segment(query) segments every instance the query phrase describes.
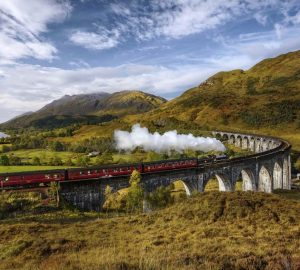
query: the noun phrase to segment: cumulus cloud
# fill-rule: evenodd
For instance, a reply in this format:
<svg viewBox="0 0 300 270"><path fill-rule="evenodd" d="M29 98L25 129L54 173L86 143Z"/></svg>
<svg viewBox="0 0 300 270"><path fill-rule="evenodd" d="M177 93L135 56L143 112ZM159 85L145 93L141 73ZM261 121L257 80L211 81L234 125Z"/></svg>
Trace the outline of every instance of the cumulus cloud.
<svg viewBox="0 0 300 270"><path fill-rule="evenodd" d="M102 27L101 27L99 31L99 33L82 31L79 30L72 33L69 38L74 44L84 47L88 49L99 50L109 49L115 47L119 44L119 38L120 34L118 30L114 30L110 31Z"/></svg>
<svg viewBox="0 0 300 270"><path fill-rule="evenodd" d="M139 125L140 124L135 124L132 128L131 132L116 130L114 133L114 139L116 143L116 147L118 150L133 151L135 148L140 147L146 151L154 151L160 153L165 152L169 152L172 150L174 150L181 153L185 150L194 150L206 152L213 151L222 151L222 152L226 150L225 146L218 140L214 138L196 137L191 134L186 135L184 134L178 134L176 130L166 132L162 135L157 132L151 134L148 129Z"/></svg>
<svg viewBox="0 0 300 270"><path fill-rule="evenodd" d="M8 1L0 1L0 54L1 62L9 63L22 58L32 57L37 59L50 60L54 58L57 50L53 44L40 38L41 34L47 31L47 26L49 23L60 22L66 18L72 9L72 8L68 1L48 0L43 1L37 0L26 1L20 0L10 0Z"/></svg>

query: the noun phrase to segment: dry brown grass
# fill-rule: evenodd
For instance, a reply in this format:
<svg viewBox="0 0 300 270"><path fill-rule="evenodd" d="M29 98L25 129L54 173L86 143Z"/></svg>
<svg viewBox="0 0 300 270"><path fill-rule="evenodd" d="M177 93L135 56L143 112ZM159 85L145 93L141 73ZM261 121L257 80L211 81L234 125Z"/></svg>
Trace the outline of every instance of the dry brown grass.
<svg viewBox="0 0 300 270"><path fill-rule="evenodd" d="M270 195L261 193L243 192L226 193L216 192L206 192L183 201L163 210L150 213L120 217L94 218L92 213L89 218L83 213L76 213L71 216L71 212L60 211L55 213L1 220L0 227L0 269L41 269L45 270L64 269L213 269L295 269L300 266L300 203L282 198L277 195Z"/></svg>

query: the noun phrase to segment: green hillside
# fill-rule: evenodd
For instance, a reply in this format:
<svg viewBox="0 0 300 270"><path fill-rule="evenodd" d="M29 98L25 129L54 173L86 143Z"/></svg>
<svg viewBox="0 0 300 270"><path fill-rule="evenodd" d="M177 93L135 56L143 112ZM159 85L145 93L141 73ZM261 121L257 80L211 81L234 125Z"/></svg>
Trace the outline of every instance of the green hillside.
<svg viewBox="0 0 300 270"><path fill-rule="evenodd" d="M28 209L27 214L17 215L17 217L0 221L0 269L41 269L45 270L64 269L106 269L110 270L131 269L257 269L265 270L284 269L299 269L300 265L300 219L300 202L285 199L277 195L247 192L224 193L218 192L204 192L165 209L146 214L132 215L116 217L107 217L103 215L97 220L97 214L89 213L72 212L68 210L59 211L52 207L40 206L34 206L37 202L39 197L31 193L31 200L27 203L23 198L23 203Z"/></svg>
<svg viewBox="0 0 300 270"><path fill-rule="evenodd" d="M164 104L158 109L146 114L146 118L154 120L171 117L175 117L179 120L184 121L191 121L203 126L225 129L237 128L249 130L287 129L293 131L300 130L300 51L297 51L262 61L248 71L238 70L217 73L198 86L187 91L180 96Z"/></svg>
<svg viewBox="0 0 300 270"><path fill-rule="evenodd" d="M107 122L125 115L135 114L139 114L156 108L166 101L165 99L139 91L122 91L111 94L106 93L92 94L85 94L69 96L65 96L52 102L36 112L23 115L15 118L1 125L0 126L1 129L35 128L44 129L52 129L67 126L74 124L97 124Z"/></svg>

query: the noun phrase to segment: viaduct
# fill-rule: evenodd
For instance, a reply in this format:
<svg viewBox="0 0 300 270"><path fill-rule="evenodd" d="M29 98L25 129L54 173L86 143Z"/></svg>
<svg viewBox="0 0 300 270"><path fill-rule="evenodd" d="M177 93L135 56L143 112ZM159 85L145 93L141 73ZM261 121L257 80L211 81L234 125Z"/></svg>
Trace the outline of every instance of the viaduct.
<svg viewBox="0 0 300 270"><path fill-rule="evenodd" d="M291 168L290 155L291 145L287 142L277 138L259 135L214 131L213 136L243 149L251 150L253 154L242 157L229 159L209 164L202 164L197 168L176 170L142 174L142 182L146 191L150 192L154 190L159 186L167 186L180 179L183 183L188 196L194 191L203 192L209 180L215 177L218 181L220 191L234 191L238 180L242 180L242 191L254 191L271 193L275 189L291 189ZM115 192L129 186L129 178L124 177L116 177L96 179L85 181L61 183L61 193L64 198L71 203L80 208L99 211L104 202L104 191L108 184Z"/></svg>

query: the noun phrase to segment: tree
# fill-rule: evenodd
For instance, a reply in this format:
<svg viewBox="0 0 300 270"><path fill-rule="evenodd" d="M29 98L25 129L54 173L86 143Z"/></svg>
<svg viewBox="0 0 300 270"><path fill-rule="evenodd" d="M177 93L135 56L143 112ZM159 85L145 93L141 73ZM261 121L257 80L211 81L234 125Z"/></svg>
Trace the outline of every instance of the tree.
<svg viewBox="0 0 300 270"><path fill-rule="evenodd" d="M60 202L60 198L59 194L60 188L60 184L57 182L51 182L50 185L50 191L53 196L56 196L56 200L57 206L58 207Z"/></svg>
<svg viewBox="0 0 300 270"><path fill-rule="evenodd" d="M10 151L11 149L12 148L6 145L3 145L2 148L2 153L6 153Z"/></svg>
<svg viewBox="0 0 300 270"><path fill-rule="evenodd" d="M64 147L65 148L63 144L61 142L57 141L53 142L53 144L51 145L51 149L54 151L64 151Z"/></svg>
<svg viewBox="0 0 300 270"><path fill-rule="evenodd" d="M21 158L17 156L12 155L9 157L9 161L10 165L17 166L22 165L22 163Z"/></svg>
<svg viewBox="0 0 300 270"><path fill-rule="evenodd" d="M171 194L172 190L174 189L174 185L172 183L171 185L166 187L162 186L159 187L154 191L150 193L146 196L146 200L150 203L151 207L155 208L159 208L164 207L172 203L174 200Z"/></svg>
<svg viewBox="0 0 300 270"><path fill-rule="evenodd" d="M113 202L115 198L114 197L114 193L113 195L112 189L108 184L105 189L105 193L104 194L105 198L105 202L103 206L106 210L110 209L112 206Z"/></svg>
<svg viewBox="0 0 300 270"><path fill-rule="evenodd" d="M33 165L40 166L41 165L40 158L38 157L34 157L32 163Z"/></svg>
<svg viewBox="0 0 300 270"><path fill-rule="evenodd" d="M9 157L6 155L2 155L0 158L0 165L5 166L9 166L10 164Z"/></svg>
<svg viewBox="0 0 300 270"><path fill-rule="evenodd" d="M144 194L143 190L140 183L141 179L141 176L139 172L140 171L134 170L131 175L130 180L129 179L130 186L128 190L128 194L126 200L126 205L127 211L131 211L130 212L142 210L142 206Z"/></svg>

